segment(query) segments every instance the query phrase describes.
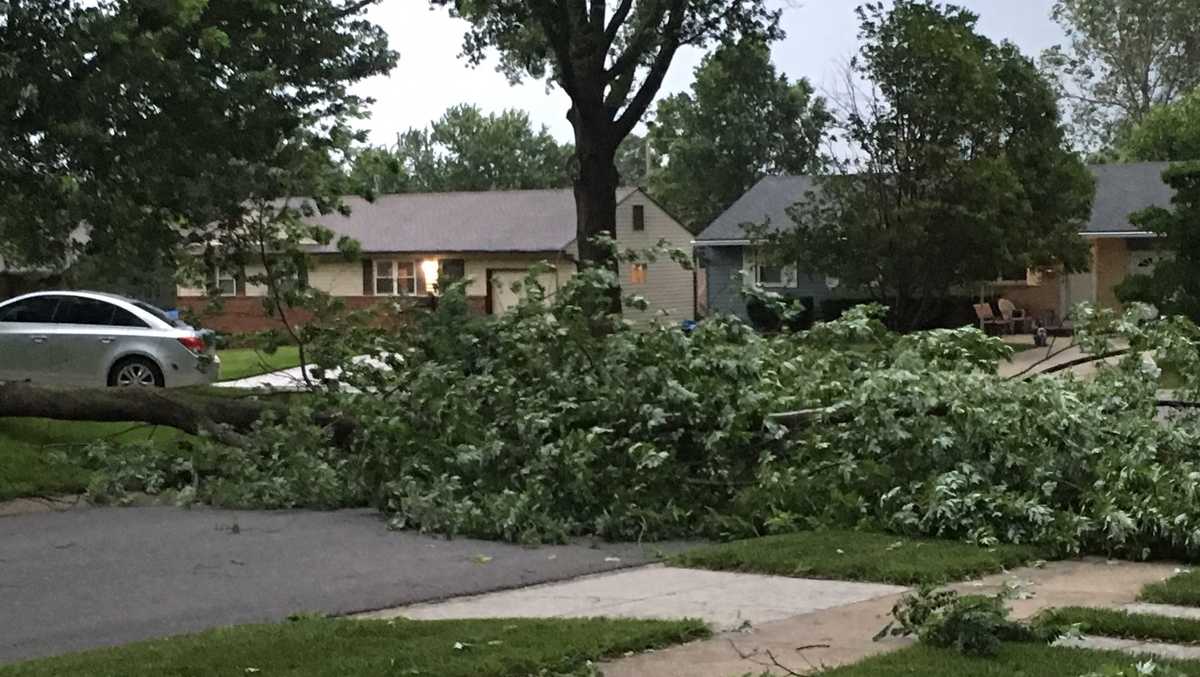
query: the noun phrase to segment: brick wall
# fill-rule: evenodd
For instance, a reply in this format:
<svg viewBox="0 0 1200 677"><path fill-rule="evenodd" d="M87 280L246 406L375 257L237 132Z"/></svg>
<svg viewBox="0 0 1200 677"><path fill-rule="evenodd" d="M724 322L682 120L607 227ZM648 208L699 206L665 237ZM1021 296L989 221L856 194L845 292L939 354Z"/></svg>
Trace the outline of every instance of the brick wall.
<svg viewBox="0 0 1200 677"><path fill-rule="evenodd" d="M182 312L189 312L196 317L201 327L229 334L251 333L284 328L278 317L270 317L264 309L261 297L241 296L223 297L221 310L214 312L209 308L209 300L204 297L179 297L177 307ZM368 296L340 297L349 309L366 310L390 301L402 300L413 305L428 303L428 297L419 297L408 299ZM485 314L486 298L472 296L467 298L471 310L479 314ZM292 310L287 315L294 324L301 325L310 320L312 315L302 310Z"/></svg>

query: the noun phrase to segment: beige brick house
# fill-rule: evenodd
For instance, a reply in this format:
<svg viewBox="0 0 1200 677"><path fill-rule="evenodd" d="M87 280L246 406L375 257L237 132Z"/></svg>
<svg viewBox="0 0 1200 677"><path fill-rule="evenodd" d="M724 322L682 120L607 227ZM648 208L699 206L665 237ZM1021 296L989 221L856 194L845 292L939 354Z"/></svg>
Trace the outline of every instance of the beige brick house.
<svg viewBox="0 0 1200 677"><path fill-rule="evenodd" d="M348 262L332 245L310 247L308 284L343 299L353 307L367 307L385 298L428 299L438 279L467 277L469 301L478 313L500 314L519 300L510 284L525 277L532 265L545 262L554 268L540 280L547 289L555 290L577 271L576 207L571 189L399 194L381 196L372 203L357 197L346 198L349 217L334 213L312 218L338 235L352 237L361 244L360 259ZM650 305L647 311L627 313L630 318L643 321L658 317L675 322L694 318L694 275L673 262L662 259L653 263L622 265L620 273L624 293L644 295ZM206 313L207 300L201 287L178 286L178 306L195 311L206 326L229 332L255 331L275 326L262 310L261 298L267 290L243 283L258 270L210 271L224 297L220 313ZM661 240L687 249L692 234L638 188L622 188L617 194L617 241L622 249L652 247Z"/></svg>
<svg viewBox="0 0 1200 677"><path fill-rule="evenodd" d="M1130 223L1129 215L1150 207L1169 207L1173 191L1161 178L1168 162L1093 165L1089 168L1095 178L1096 189L1092 212L1080 235L1090 244L1091 268L1083 273L1067 275L1055 270L1030 271L1024 280L1000 281L995 284L995 293L1009 298L1038 317L1052 315L1056 318L1066 318L1071 308L1079 302L1088 302L1102 307L1121 308L1115 290L1130 274L1150 272L1156 260L1164 255L1153 233L1140 230Z"/></svg>

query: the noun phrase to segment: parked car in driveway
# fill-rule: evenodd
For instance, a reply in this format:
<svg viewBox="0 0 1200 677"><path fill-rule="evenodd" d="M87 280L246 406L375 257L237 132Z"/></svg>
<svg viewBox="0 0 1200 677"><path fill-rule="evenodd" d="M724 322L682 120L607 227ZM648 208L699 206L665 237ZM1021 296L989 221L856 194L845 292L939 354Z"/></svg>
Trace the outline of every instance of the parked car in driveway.
<svg viewBox="0 0 1200 677"><path fill-rule="evenodd" d="M173 319L156 307L133 299L105 293L78 291L50 291L28 294L0 303L0 381L22 381L50 385L136 387L177 387L212 383L218 379L220 362L213 347L202 332Z"/></svg>

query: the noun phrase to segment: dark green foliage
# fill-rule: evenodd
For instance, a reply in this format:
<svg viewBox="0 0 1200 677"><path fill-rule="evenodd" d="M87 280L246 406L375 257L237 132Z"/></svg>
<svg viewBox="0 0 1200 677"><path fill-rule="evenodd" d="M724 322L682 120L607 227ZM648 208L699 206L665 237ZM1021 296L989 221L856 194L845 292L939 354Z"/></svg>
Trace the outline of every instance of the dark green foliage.
<svg viewBox="0 0 1200 677"><path fill-rule="evenodd" d="M508 109L498 114L485 114L475 105L453 106L427 129L411 129L401 135L396 147L363 149L355 153L347 180L347 191L365 195L410 192L469 191L566 187L570 185L569 164L572 147L558 144L545 128L535 129L526 112Z"/></svg>
<svg viewBox="0 0 1200 677"><path fill-rule="evenodd" d="M1037 548L1026 546L1000 546L989 548L949 541L900 538L890 534L825 529L736 541L690 551L675 558L675 563L683 566L789 576L869 581L903 585L948 583L1016 567L1038 558L1041 553Z"/></svg>
<svg viewBox="0 0 1200 677"><path fill-rule="evenodd" d="M1055 626L1065 626L1078 625L1082 632L1090 635L1159 641L1175 644L1200 644L1200 621L1148 614L1130 613L1121 610L1083 607L1056 608L1039 615L1035 622Z"/></svg>
<svg viewBox="0 0 1200 677"><path fill-rule="evenodd" d="M696 70L691 92L676 94L659 101L648 139L656 156L667 157L666 164L655 169L650 178L651 191L673 215L697 233L765 175L814 173L822 168L821 144L832 117L807 80L791 81L771 64L769 45L760 40L750 39L721 46L707 56Z"/></svg>
<svg viewBox="0 0 1200 677"><path fill-rule="evenodd" d="M1200 607L1200 572L1188 572L1176 575L1162 582L1145 586L1138 598L1147 602L1187 606Z"/></svg>
<svg viewBox="0 0 1200 677"><path fill-rule="evenodd" d="M1010 43L995 44L976 31L976 15L959 7L905 0L886 10L880 2L860 7L862 51L854 63L854 74L874 87L864 100L851 100L843 123L848 141L861 151L843 175L828 177L788 213L797 226L773 239L774 253L781 262L799 262L799 268L839 279L842 287L889 305L901 330L918 328L931 310L954 291L999 278L1004 271L1060 265L1075 271L1086 264L1086 248L1076 233L1091 210L1093 182L1082 162L1067 147L1053 91L1029 60Z"/></svg>
<svg viewBox="0 0 1200 677"><path fill-rule="evenodd" d="M367 3L331 0L245 2L241 0L196 0L169 2L55 0L51 2L13 2L0 5L0 199L7 206L0 218L0 248L5 258L60 265L76 246L67 239L83 221L90 225L88 248L115 260L143 260L142 255L170 256L181 242L179 225L234 225L252 209L247 200L292 195L324 195L333 168L328 156L353 138L347 122L360 114L361 98L348 92L353 82L387 71L395 60L382 30L361 18Z"/></svg>
<svg viewBox="0 0 1200 677"><path fill-rule="evenodd" d="M1153 107L1119 139L1117 153L1121 159L1128 161L1175 161L1179 162L1200 160L1200 86L1175 101Z"/></svg>
<svg viewBox="0 0 1200 677"><path fill-rule="evenodd" d="M274 625L235 626L192 635L145 642L0 667L0 677L57 677L61 675L86 675L90 677L166 677L270 675L293 677L365 677L377 675L436 675L440 677L525 677L532 675L590 674L584 671L589 661L675 644L707 636L709 631L698 621L661 621L596 619L423 621L371 621L301 617L291 622Z"/></svg>
<svg viewBox="0 0 1200 677"><path fill-rule="evenodd" d="M876 640L889 636L914 636L927 645L939 648L949 648L967 656L995 656L1004 642L1029 642L1050 643L1062 634L1057 627L1046 624L1030 626L1009 619L1006 604L1011 594L1003 592L993 596L961 595L951 590L938 591L923 585L916 593L906 596L892 608L893 620L877 633Z"/></svg>

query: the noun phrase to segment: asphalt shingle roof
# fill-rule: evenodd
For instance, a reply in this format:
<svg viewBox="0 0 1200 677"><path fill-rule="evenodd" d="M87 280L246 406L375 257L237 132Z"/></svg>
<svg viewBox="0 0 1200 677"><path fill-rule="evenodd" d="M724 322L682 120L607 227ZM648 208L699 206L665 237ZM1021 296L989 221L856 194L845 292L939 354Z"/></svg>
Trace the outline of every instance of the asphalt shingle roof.
<svg viewBox="0 0 1200 677"><path fill-rule="evenodd" d="M766 176L753 186L697 236L697 242L705 240L741 240L747 237L742 225L747 223L762 224L769 219L771 230L776 231L794 225L785 210L803 198L805 194L816 187L813 176L794 176Z"/></svg>
<svg viewBox="0 0 1200 677"><path fill-rule="evenodd" d="M1096 179L1096 193L1091 217L1084 231L1090 233L1133 231L1138 230L1129 223L1129 214L1153 206L1169 208L1173 190L1162 180L1162 173L1170 164L1165 162L1095 165L1089 167Z"/></svg>
<svg viewBox="0 0 1200 677"><path fill-rule="evenodd" d="M373 203L356 196L342 199L351 211L349 217L338 214L314 215L309 221L325 226L337 234L356 238L364 252L528 252L561 251L575 240L577 219L573 191L569 189L395 194L379 196ZM628 197L637 188L620 188L617 196L618 202ZM334 251L335 245L315 248L317 252Z"/></svg>
<svg viewBox="0 0 1200 677"><path fill-rule="evenodd" d="M1095 165L1089 167L1096 180L1096 193L1092 213L1084 229L1084 233L1109 233L1137 230L1129 223L1128 214L1153 206L1168 207L1173 192L1162 180L1162 174L1169 162L1144 163ZM772 231L793 225L786 209L800 200L816 186L812 176L764 177L697 236L696 242L747 239L742 224L770 222Z"/></svg>

